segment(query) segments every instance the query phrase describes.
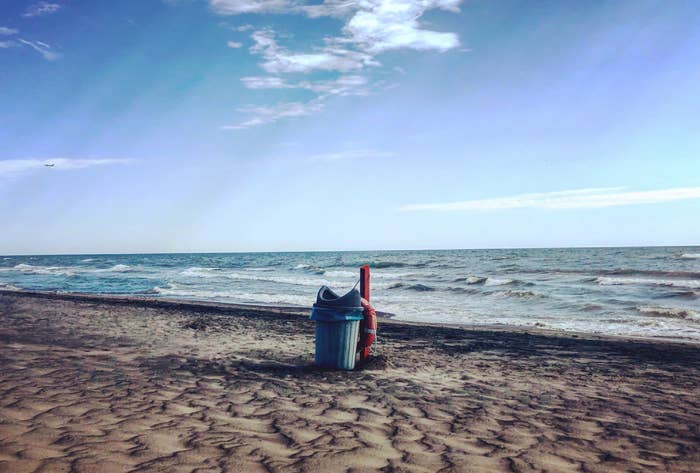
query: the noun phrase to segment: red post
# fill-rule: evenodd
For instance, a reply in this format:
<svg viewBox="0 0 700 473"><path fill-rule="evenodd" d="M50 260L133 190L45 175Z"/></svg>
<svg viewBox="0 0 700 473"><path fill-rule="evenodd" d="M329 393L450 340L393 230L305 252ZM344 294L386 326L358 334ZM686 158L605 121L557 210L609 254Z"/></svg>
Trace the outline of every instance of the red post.
<svg viewBox="0 0 700 473"><path fill-rule="evenodd" d="M369 302L370 300L370 267L367 265L365 265L360 268L360 291L361 297L365 299Z"/></svg>

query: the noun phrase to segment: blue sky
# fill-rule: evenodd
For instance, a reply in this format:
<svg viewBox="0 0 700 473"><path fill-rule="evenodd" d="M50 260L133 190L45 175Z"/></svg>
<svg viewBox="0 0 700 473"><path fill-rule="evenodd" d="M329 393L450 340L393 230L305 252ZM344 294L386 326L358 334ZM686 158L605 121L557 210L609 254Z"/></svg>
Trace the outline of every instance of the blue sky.
<svg viewBox="0 0 700 473"><path fill-rule="evenodd" d="M302 2L283 0L2 1L0 8L0 253L53 253L301 250L699 244L700 236L700 2L690 1L592 1L394 0Z"/></svg>

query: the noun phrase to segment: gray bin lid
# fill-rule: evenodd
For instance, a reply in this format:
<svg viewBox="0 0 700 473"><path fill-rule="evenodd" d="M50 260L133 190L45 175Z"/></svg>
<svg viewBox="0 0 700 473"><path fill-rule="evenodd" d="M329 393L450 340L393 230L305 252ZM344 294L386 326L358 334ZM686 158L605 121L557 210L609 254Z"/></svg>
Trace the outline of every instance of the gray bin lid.
<svg viewBox="0 0 700 473"><path fill-rule="evenodd" d="M355 289L350 290L347 294L340 296L327 286L322 286L318 293L316 302L312 308L310 319L313 320L329 322L337 322L359 320L363 319L363 309L361 305L361 297L359 292Z"/></svg>

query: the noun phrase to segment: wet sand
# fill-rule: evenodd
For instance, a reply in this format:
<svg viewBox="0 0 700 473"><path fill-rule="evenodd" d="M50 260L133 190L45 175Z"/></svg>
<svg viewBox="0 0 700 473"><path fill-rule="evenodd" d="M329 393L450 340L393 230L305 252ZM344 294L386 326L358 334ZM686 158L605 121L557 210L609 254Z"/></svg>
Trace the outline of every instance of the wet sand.
<svg viewBox="0 0 700 473"><path fill-rule="evenodd" d="M548 332L421 325L380 320L379 358L364 369L352 372L323 371L313 367L313 324L302 310L231 307L222 305L22 293L0 292L0 472L97 472L152 471L184 472L365 471L425 472L572 471L598 472L641 471L700 472L700 345L618 339Z"/></svg>

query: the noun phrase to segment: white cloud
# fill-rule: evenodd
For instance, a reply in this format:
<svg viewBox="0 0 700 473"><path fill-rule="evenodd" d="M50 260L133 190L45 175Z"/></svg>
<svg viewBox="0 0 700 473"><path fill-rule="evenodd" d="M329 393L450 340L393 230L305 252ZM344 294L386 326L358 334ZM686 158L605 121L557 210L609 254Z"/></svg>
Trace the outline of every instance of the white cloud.
<svg viewBox="0 0 700 473"><path fill-rule="evenodd" d="M459 5L462 0L368 0L360 3L361 7L345 25L343 31L356 43L368 52L377 53L388 50L406 48L410 49L446 51L460 45L458 37L455 33L433 31L422 28L418 20L426 11L434 9L441 9L459 13Z"/></svg>
<svg viewBox="0 0 700 473"><path fill-rule="evenodd" d="M374 158L386 158L395 156L395 154L391 152L374 150L372 149L359 149L355 150L349 150L338 152L318 154L309 157L309 161L324 162L328 162L351 159Z"/></svg>
<svg viewBox="0 0 700 473"><path fill-rule="evenodd" d="M274 76L261 76L243 77L241 80L246 88L253 89L305 89L316 93L323 97L334 95L344 96L353 95L367 95L370 93L368 81L366 77L357 75L342 75L336 79L326 80L309 81L289 82L282 78Z"/></svg>
<svg viewBox="0 0 700 473"><path fill-rule="evenodd" d="M19 44L14 41L0 41L0 49L5 49L16 46Z"/></svg>
<svg viewBox="0 0 700 473"><path fill-rule="evenodd" d="M253 32L251 36L255 44L249 49L252 53L262 55L264 60L261 64L262 68L269 73L275 74L284 73L306 73L317 70L346 72L361 69L368 66L380 65L371 55L332 45L328 45L311 53L293 53L278 45L273 31L266 29Z"/></svg>
<svg viewBox="0 0 700 473"><path fill-rule="evenodd" d="M251 13L264 13L277 12L275 13L288 12L295 8L295 4L286 0L209 0L209 4L212 10L219 15L233 15Z"/></svg>
<svg viewBox="0 0 700 473"><path fill-rule="evenodd" d="M24 17L33 17L49 15L55 13L61 9L61 5L56 3L52 3L44 1L40 1L27 7L27 8L22 15Z"/></svg>
<svg viewBox="0 0 700 473"><path fill-rule="evenodd" d="M317 94L316 98L307 102L284 102L271 106L252 106L239 108L238 111L252 115L249 119L237 124L221 126L222 130L231 130L242 129L275 122L285 118L291 118L311 115L322 111L325 106L325 101L331 96L358 96L370 94L368 81L364 76L348 75L331 80L289 82L282 78L273 76L259 76L245 77L241 79L245 87L251 89L302 89L311 91Z"/></svg>
<svg viewBox="0 0 700 473"><path fill-rule="evenodd" d="M242 47L242 43L233 41L228 41L227 44L228 47L231 48L235 49L240 48Z"/></svg>
<svg viewBox="0 0 700 473"><path fill-rule="evenodd" d="M230 130L243 129L259 125L273 123L285 118L291 118L310 115L319 112L325 105L322 101L315 99L308 102L283 102L270 106L253 106L238 108L239 112L250 114L251 118L240 123L232 125L225 125L220 128L224 130Z"/></svg>
<svg viewBox="0 0 700 473"><path fill-rule="evenodd" d="M47 44L40 41L31 41L20 38L17 38L19 42L31 48L37 52L48 61L52 61L56 60L60 58L60 54L55 52L51 51L51 46Z"/></svg>
<svg viewBox="0 0 700 473"><path fill-rule="evenodd" d="M366 78L357 72L381 65L375 56L385 51L403 49L446 51L461 46L456 33L435 31L426 28L419 20L427 11L437 9L458 13L461 0L325 0L319 4L306 4L301 0L208 0L210 8L219 15L233 15L252 13L301 14L312 18L329 16L341 19L343 25L336 35L324 37L323 43L302 52L291 51L278 43L276 33L270 28L254 30L250 36L253 42L249 52L261 56L260 67L271 76L243 77L242 82L248 89L301 89L313 92L318 96L309 102L284 102L269 106L249 107L238 110L252 114L251 118L241 123L222 127L224 129L237 129L275 122L282 118L309 115L323 109L325 100L332 96L369 95L372 90L386 90L397 85L377 82L369 84ZM317 71L341 73L336 79L293 81L278 76L286 74L310 73ZM233 26L223 23L227 28L239 31L253 29L250 25ZM229 47L241 47L239 42L228 42Z"/></svg>
<svg viewBox="0 0 700 473"><path fill-rule="evenodd" d="M34 159L12 160L0 160L0 177L14 177L32 171L43 169L47 171L83 169L89 167L109 165L119 165L128 164L135 161L131 159L116 158L81 159L67 158L53 158L51 159Z"/></svg>
<svg viewBox="0 0 700 473"><path fill-rule="evenodd" d="M16 29L11 28L7 27L0 27L0 36L8 36L13 35L18 33L18 30Z"/></svg>
<svg viewBox="0 0 700 473"><path fill-rule="evenodd" d="M527 208L560 209L595 208L659 203L683 200L700 199L700 187L690 187L686 188L676 188L642 191L623 191L624 188L594 188L542 193L523 194L513 196L455 202L405 205L398 209L404 211L445 211L496 210Z"/></svg>
<svg viewBox="0 0 700 473"><path fill-rule="evenodd" d="M314 18L326 16L337 17L343 17L348 15L357 9L360 2L352 0L326 0L322 3L313 5L305 5L298 8L309 17Z"/></svg>

